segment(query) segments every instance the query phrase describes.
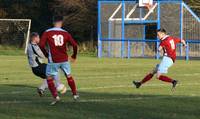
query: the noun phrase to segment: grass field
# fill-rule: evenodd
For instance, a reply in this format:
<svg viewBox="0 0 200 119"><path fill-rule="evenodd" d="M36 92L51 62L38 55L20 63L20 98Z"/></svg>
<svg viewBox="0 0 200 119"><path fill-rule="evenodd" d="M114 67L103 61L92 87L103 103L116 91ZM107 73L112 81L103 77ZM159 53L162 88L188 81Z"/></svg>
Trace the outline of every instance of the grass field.
<svg viewBox="0 0 200 119"><path fill-rule="evenodd" d="M36 92L36 87L40 84L41 80L33 75L27 63L26 57L22 56L0 56L0 119L200 119L200 61L177 61L175 65L170 70L168 75L180 81L180 83L177 87L175 92L171 92L171 84L167 84L155 79L154 79L139 89L132 88L132 80L140 80L159 60L149 59L99 59L92 57L80 56L76 64L72 64L72 71L78 85L80 96L81 97L79 102L74 102L70 93L69 90L65 96L61 96L62 102L57 104L56 106L49 106L51 99L49 92L46 93L45 97L40 98ZM62 74L62 76L62 82L66 82Z"/></svg>

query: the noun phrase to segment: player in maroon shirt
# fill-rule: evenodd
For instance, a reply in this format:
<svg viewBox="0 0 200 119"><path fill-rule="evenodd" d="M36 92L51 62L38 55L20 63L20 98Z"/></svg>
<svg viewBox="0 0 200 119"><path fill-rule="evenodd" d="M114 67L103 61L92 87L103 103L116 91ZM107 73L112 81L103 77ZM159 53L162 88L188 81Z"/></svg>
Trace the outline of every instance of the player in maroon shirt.
<svg viewBox="0 0 200 119"><path fill-rule="evenodd" d="M176 59L176 45L182 42L183 46L186 46L186 44L184 40L178 38L172 37L166 34L166 30L164 29L160 29L156 31L158 32L157 33L158 37L161 41L158 51L161 52L162 50L164 55L160 64L155 67L149 74L145 76L143 80L139 82L133 81L133 84L138 88L143 84L151 79L156 73L156 78L162 81L172 83L172 88L173 90L176 86L178 81L176 80L174 80L168 77L163 75L167 73L169 68L173 65Z"/></svg>
<svg viewBox="0 0 200 119"><path fill-rule="evenodd" d="M61 69L64 73L67 79L68 83L69 87L70 86L73 96L73 97L75 100L79 98L78 94L77 93L75 82L71 74L71 68L68 59L70 58L71 62L73 62L76 60L77 52L77 44L70 34L62 28L63 24L63 17L59 16L55 16L53 19L53 23L54 27L47 30L43 33L40 43L40 47L44 54L47 54L48 58L48 63L46 71L48 86L51 93L54 98L54 101L50 104L56 104L56 102L60 100L59 96L58 96L56 88L53 81L53 76L57 75L58 74L58 70ZM71 44L73 47L73 54L71 57L68 57L67 52L67 42L71 43ZM47 50L46 48L47 46Z"/></svg>

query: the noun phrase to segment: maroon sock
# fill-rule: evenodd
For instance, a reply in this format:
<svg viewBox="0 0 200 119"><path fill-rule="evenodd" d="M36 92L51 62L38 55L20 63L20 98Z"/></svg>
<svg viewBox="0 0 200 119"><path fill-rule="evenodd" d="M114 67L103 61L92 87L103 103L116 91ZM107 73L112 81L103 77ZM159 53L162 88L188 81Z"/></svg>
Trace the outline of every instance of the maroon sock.
<svg viewBox="0 0 200 119"><path fill-rule="evenodd" d="M54 84L53 79L49 79L47 80L48 86L48 87L53 97L56 98L58 96L56 88Z"/></svg>
<svg viewBox="0 0 200 119"><path fill-rule="evenodd" d="M149 74L145 76L143 80L141 82L142 84L150 80L150 78L151 80L154 75L151 73L149 73Z"/></svg>
<svg viewBox="0 0 200 119"><path fill-rule="evenodd" d="M159 80L166 82L172 83L174 81L172 79L166 76L161 75L159 78Z"/></svg>
<svg viewBox="0 0 200 119"><path fill-rule="evenodd" d="M74 80L73 77L69 77L67 78L68 84L70 87L73 95L76 95L77 94L76 85Z"/></svg>

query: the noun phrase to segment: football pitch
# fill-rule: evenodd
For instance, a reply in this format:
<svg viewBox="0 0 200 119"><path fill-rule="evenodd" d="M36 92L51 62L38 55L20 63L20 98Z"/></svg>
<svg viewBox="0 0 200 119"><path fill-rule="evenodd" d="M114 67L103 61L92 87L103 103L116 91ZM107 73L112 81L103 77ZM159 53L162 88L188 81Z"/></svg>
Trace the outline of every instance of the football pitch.
<svg viewBox="0 0 200 119"><path fill-rule="evenodd" d="M72 65L72 72L76 80L80 96L80 100L78 102L74 102L69 89L65 96L61 96L62 101L53 107L49 105L52 100L51 96L47 90L44 97L40 98L36 92L36 88L41 82L41 80L32 74L25 56L0 56L0 119L200 119L200 61L190 61L178 60L170 70L168 75L180 81L174 93L171 90L171 85L160 81L155 78L148 82L139 89L137 89L132 85L132 81L142 79L147 72L160 61L153 59L112 59L104 58L100 59L90 56L79 56L77 62ZM65 81L64 76L61 74L61 79L64 84Z"/></svg>

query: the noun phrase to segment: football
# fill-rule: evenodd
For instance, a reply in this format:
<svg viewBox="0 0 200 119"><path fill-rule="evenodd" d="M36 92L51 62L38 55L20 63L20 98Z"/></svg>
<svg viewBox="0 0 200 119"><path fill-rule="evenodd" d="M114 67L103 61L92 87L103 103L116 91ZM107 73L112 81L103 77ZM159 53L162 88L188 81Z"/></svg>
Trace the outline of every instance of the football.
<svg viewBox="0 0 200 119"><path fill-rule="evenodd" d="M57 88L57 91L61 94L65 94L67 90L66 86L64 84L60 84Z"/></svg>

